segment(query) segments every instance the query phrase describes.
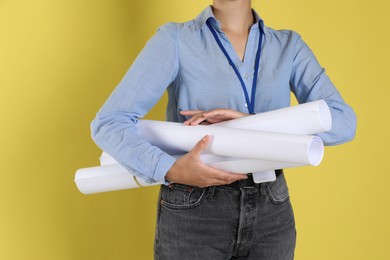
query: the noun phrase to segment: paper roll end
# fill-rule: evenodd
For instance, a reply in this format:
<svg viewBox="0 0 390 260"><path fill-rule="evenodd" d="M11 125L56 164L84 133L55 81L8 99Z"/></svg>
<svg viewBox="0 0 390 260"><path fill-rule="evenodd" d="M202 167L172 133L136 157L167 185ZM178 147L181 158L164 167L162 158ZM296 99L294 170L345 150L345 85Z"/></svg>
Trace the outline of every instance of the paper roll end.
<svg viewBox="0 0 390 260"><path fill-rule="evenodd" d="M91 193L83 189L85 188L83 186L75 177L74 181L77 188L79 192L85 195L91 194Z"/></svg>
<svg viewBox="0 0 390 260"><path fill-rule="evenodd" d="M94 192L88 192L88 186L86 189L85 184L85 182L83 186L83 183L82 178L84 174L86 171L86 169L82 168L83 169L78 169L75 174L74 181L78 189L82 194L87 195L92 193Z"/></svg>
<svg viewBox="0 0 390 260"><path fill-rule="evenodd" d="M321 120L320 121L325 132L328 131L330 131L332 127L332 120L331 113L329 107L325 101L321 99L322 100L319 100L318 108Z"/></svg>
<svg viewBox="0 0 390 260"><path fill-rule="evenodd" d="M324 152L324 146L323 142L321 138L317 136L314 136L312 141L308 148L309 162L312 166L318 166L321 162L323 158Z"/></svg>

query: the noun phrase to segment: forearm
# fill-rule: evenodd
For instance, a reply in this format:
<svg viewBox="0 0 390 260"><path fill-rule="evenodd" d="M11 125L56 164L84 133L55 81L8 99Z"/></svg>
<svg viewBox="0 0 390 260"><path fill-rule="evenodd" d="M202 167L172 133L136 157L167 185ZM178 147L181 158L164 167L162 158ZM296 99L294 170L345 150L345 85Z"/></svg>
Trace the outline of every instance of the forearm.
<svg viewBox="0 0 390 260"><path fill-rule="evenodd" d="M329 107L332 117L332 128L329 132L318 134L323 140L325 145L334 145L343 143L351 140L354 138L356 129L356 116L353 110L344 100L327 75L325 70L320 65L312 52L299 36L297 40L297 53L294 60L294 65L291 80L291 88L297 98L299 103L303 103L321 99L325 100Z"/></svg>
<svg viewBox="0 0 390 260"><path fill-rule="evenodd" d="M175 161L175 159L149 143L138 134L136 125L139 118L141 118L152 108L161 97L166 89L173 81L177 75L178 67L175 38L176 30L174 25L170 24L162 27L148 42L131 67L97 114L91 125L92 136L97 145L112 156L124 167L134 174L142 177L151 182L158 181L164 181L164 177L166 173Z"/></svg>
<svg viewBox="0 0 390 260"><path fill-rule="evenodd" d="M129 114L116 112L118 113L98 113L91 125L92 138L98 146L112 156L124 167L135 175L143 178L150 182L156 182L154 181L164 182L164 176L175 161L175 159L159 149L158 147L153 146L138 135L136 127L136 119Z"/></svg>

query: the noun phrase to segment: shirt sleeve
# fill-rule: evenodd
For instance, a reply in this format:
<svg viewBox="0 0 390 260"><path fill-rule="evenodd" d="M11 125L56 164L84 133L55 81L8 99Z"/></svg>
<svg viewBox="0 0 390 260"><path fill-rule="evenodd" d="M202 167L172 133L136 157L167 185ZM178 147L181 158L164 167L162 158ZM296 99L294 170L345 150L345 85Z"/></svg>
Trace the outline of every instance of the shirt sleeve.
<svg viewBox="0 0 390 260"><path fill-rule="evenodd" d="M137 133L136 125L139 119L143 117L156 103L160 99L167 87L171 84L178 74L177 39L177 28L175 24L169 23L159 28L156 33L147 43L119 84L97 114L91 125L92 138L99 147L108 153L114 158L125 168L135 175L143 178L148 182L165 182L164 177L175 161L174 158L148 142Z"/></svg>
<svg viewBox="0 0 390 260"><path fill-rule="evenodd" d="M322 139L325 145L337 145L351 140L354 138L356 130L356 116L352 108L348 105L345 102L338 91L330 80L324 68L322 68L311 50L298 34L297 39L295 53L293 64L293 69L291 77L291 90L295 95L299 103L303 103L322 99L326 101L330 109L332 120L332 129L329 131L324 133L318 134Z"/></svg>

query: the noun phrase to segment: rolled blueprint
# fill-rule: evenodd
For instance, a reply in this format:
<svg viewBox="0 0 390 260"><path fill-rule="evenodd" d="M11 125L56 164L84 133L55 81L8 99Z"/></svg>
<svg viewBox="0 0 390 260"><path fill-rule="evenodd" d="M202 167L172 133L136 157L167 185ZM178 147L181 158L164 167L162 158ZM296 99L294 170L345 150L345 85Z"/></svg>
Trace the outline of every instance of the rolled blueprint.
<svg viewBox="0 0 390 260"><path fill-rule="evenodd" d="M268 132L281 133L297 134L310 135L325 132L330 130L332 126L332 120L330 111L327 103L323 100L318 100L290 107L283 108L246 117L236 119L215 124L212 126L219 126L251 130L268 131Z"/></svg>
<svg viewBox="0 0 390 260"><path fill-rule="evenodd" d="M288 168L307 165L319 165L323 155L323 145L320 137L304 136L308 134L314 134L330 130L331 126L331 117L329 109L325 101L321 100L292 107L285 108L216 124L212 126L201 126L191 127L176 123L141 120L137 125L140 134L153 144L168 152L178 153L190 150L205 134L213 135L213 140L206 154L201 154L201 160L210 166L231 172L241 173L252 172L256 182L270 181L275 180L274 169ZM141 178L135 177L107 154L103 153L100 159L102 166L82 169L78 170L75 177L75 181L80 191L86 194L155 185L161 183L148 184ZM252 130L238 132L233 130ZM174 156L178 158L183 155L178 154ZM286 133L287 135L274 134L276 133ZM262 133L257 131L266 131Z"/></svg>

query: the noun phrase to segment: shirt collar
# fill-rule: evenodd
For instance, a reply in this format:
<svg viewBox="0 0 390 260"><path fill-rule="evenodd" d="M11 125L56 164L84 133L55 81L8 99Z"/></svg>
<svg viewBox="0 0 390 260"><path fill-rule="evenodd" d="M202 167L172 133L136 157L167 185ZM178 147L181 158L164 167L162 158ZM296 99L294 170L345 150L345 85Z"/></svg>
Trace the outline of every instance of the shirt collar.
<svg viewBox="0 0 390 260"><path fill-rule="evenodd" d="M194 22L194 26L195 30L199 30L200 29L205 25L206 21L210 19L213 26L217 31L221 32L220 23L215 17L212 11L212 8L213 7L209 6L201 12L195 19ZM264 34L264 23L257 12L253 9L252 10L252 11L254 15L256 23L260 22L261 28ZM251 29L256 28L258 27L253 25Z"/></svg>

